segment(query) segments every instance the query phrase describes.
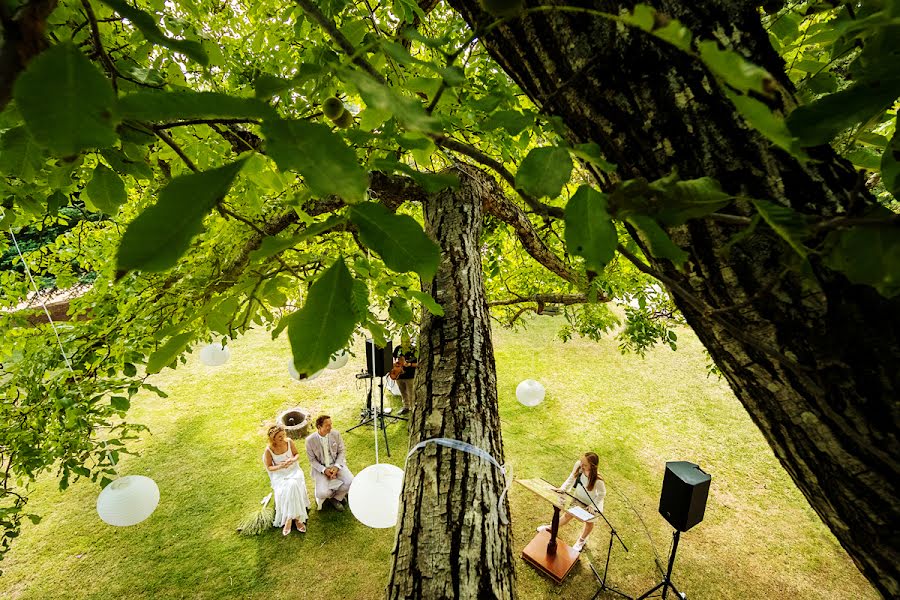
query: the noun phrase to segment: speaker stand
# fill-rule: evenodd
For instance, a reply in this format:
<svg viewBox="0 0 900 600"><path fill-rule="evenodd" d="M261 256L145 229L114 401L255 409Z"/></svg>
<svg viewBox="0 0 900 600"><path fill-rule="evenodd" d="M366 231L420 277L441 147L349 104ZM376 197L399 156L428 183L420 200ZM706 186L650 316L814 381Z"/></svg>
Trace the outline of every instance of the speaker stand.
<svg viewBox="0 0 900 600"><path fill-rule="evenodd" d="M662 587L662 596L663 600L667 597L667 592L670 587L675 594L677 598L683 599L687 597L679 592L671 580L671 575L673 568L681 532L677 530L673 533L673 545L670 553L667 571L662 581L641 596L636 600L643 600L655 592Z"/></svg>
<svg viewBox="0 0 900 600"><path fill-rule="evenodd" d="M370 382L367 397L367 403L366 408L362 410L360 422L346 431L348 432L365 425L372 423L381 429L384 437L385 447L389 458L391 456L386 429L387 425L386 419L389 419L406 421L407 419L384 411L384 388L383 377L379 381L380 402L378 407L373 407L372 399L373 385L374 378L370 378Z"/></svg>

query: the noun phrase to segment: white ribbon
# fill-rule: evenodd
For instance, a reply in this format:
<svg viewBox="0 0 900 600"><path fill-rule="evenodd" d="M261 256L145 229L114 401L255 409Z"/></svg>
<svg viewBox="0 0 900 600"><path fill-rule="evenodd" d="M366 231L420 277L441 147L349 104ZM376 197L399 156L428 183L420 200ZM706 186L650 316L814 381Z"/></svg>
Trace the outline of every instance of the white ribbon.
<svg viewBox="0 0 900 600"><path fill-rule="evenodd" d="M429 438L415 445L409 452L407 456L407 462L413 453L431 443L470 453L486 460L500 470L503 475L505 484L504 488L498 500L498 511L501 521L504 525L508 525L509 521L503 508L503 502L511 483L512 477L512 466L501 465L490 453L478 447L466 442L460 440L448 438Z"/></svg>

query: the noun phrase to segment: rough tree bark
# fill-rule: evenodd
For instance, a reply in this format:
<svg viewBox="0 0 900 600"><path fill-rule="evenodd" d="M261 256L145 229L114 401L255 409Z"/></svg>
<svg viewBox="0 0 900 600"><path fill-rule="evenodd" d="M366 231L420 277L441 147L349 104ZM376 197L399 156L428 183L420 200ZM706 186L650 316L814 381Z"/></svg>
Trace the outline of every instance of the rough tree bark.
<svg viewBox="0 0 900 600"><path fill-rule="evenodd" d="M443 318L426 313L421 324L415 385L416 400L409 425L410 447L430 438L450 438L467 442L491 454L502 465L503 455L497 400L495 364L479 249L483 198L496 185L486 174L460 170L461 187L426 197L423 201L426 231L441 247L442 259L437 275L425 288L444 308ZM391 574L387 598L465 599L514 598L515 577L509 525L501 523L501 512L508 515L508 503L497 504L505 483L502 472L482 457L431 443L407 459Z"/></svg>
<svg viewBox="0 0 900 600"><path fill-rule="evenodd" d="M811 257L817 287L784 270L788 249L766 226L726 253L722 247L740 229L726 223L695 220L669 233L691 255L686 271L678 271L667 261L653 260L653 267L701 302L686 301L686 294L673 293L680 308L790 475L865 575L885 597L900 596L900 550L898 493L900 454L897 399L900 388L900 298L887 300L870 287L852 284ZM549 12L512 20L490 31L483 40L495 59L546 113L562 116L576 142L598 142L623 179L638 177L656 179L676 170L682 178L713 176L732 194L778 202L810 216L860 215L874 204L851 167L825 146L810 151L816 160L802 165L748 128L699 63L643 33L584 14ZM755 3L718 0L658 0L649 2L662 12L680 20L699 38L716 39L770 70L783 89L776 103L785 112L794 104L791 84L761 25ZM449 0L473 28L495 20L481 12L477 0ZM592 0L577 4L612 13L633 9L633 3ZM751 216L751 207L738 203L732 214Z"/></svg>

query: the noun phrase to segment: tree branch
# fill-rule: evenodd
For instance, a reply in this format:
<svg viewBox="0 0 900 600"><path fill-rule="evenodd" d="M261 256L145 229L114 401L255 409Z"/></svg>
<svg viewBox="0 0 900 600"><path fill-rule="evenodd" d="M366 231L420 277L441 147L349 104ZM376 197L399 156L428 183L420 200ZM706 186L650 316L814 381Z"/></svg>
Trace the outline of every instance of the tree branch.
<svg viewBox="0 0 900 600"><path fill-rule="evenodd" d="M2 22L2 44L0 44L0 110L4 109L11 98L14 84L18 76L25 68L31 59L47 48L47 41L44 34L47 19L57 5L57 0L33 0L21 6L12 16L7 12L9 5L4 2L0 8L0 22Z"/></svg>
<svg viewBox="0 0 900 600"><path fill-rule="evenodd" d="M260 124L260 120L256 119L228 118L220 119L196 119L180 121L155 125L156 129L164 130L182 126L197 125L202 125L223 124L227 125L236 124Z"/></svg>
<svg viewBox="0 0 900 600"><path fill-rule="evenodd" d="M444 135L437 134L429 136L437 145L459 153L470 158L494 171L510 185L534 212L542 216L547 216L561 219L565 217L564 209L545 204L516 188L515 177L498 161L488 156L476 148L461 141Z"/></svg>
<svg viewBox="0 0 900 600"><path fill-rule="evenodd" d="M198 172L199 170L193 162L184 152L180 147L165 131L159 130L154 126L153 129L154 133L174 151L193 172Z"/></svg>
<svg viewBox="0 0 900 600"><path fill-rule="evenodd" d="M318 7L309 0L296 0L297 3L311 19L318 23L347 56L356 64L379 82L383 84L385 81L381 74L362 56L358 54L352 43L340 32L332 21L324 15Z"/></svg>
<svg viewBox="0 0 900 600"><path fill-rule="evenodd" d="M540 305L545 304L550 304L571 305L588 303L589 300L586 294L536 294L531 296L502 300L497 300L488 302L488 307L501 306L506 306L530 302ZM598 297L598 301L607 301L601 300Z"/></svg>
<svg viewBox="0 0 900 600"><path fill-rule="evenodd" d="M493 184L494 189L485 196L484 210L512 227L516 235L529 255L540 264L563 279L581 288L585 285L584 279L567 265L561 258L551 251L537 232L525 213L520 207L506 199L504 192L492 177L485 175ZM606 301L605 297L600 301Z"/></svg>

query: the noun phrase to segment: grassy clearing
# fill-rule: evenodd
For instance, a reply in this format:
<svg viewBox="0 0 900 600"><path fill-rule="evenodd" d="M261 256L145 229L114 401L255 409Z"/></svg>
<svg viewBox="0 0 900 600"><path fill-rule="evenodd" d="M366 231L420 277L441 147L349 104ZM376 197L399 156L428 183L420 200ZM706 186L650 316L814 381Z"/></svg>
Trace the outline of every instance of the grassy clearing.
<svg viewBox="0 0 900 600"><path fill-rule="evenodd" d="M644 360L619 354L613 342L561 342L554 337L559 321L541 317L525 332L495 331L500 403L507 460L513 464L517 478L541 477L560 484L578 456L589 449L598 453L609 491L605 510L631 552L614 547L609 582L635 596L658 582L653 553L665 563L672 531L656 511L665 460L697 461L713 478L705 520L682 537L673 579L689 598L878 598L804 500L724 382L706 378L703 348L687 330L680 333L678 352L657 348ZM94 512L98 487L82 481L60 494L52 477L39 480L28 508L45 516L39 525L28 525L3 564L0 598L28 599L61 598L271 598L274 594L367 600L379 597L386 583L394 530L371 530L346 513L312 511L308 534L283 538L277 528L253 539L235 534L235 525L270 489L259 460L264 447L263 423L285 407L298 406L330 414L341 431L355 424L366 394L362 383L352 377L365 362L361 351L343 370L329 371L312 382L296 383L286 375L287 341L256 332L234 343L229 364L209 369L193 359L175 371L168 370L153 381L171 394L167 400L143 393L133 403L131 418L152 428L135 447L140 455L123 459L120 473L153 476L161 490L160 506L148 521L130 528L106 527ZM582 559L562 586L556 586L519 560L517 570L520 599L591 598L596 588L587 560L602 568L608 537L598 524ZM540 499L516 484L510 491L516 552L531 539L535 526L551 516ZM362 428L344 435L351 467L356 472L374 462L373 429ZM543 405L525 408L515 400L515 385L528 376L543 382L549 392ZM402 465L407 443L404 424L389 426L390 459L381 445L381 461ZM571 523L562 533L570 544L577 537L578 527Z"/></svg>

